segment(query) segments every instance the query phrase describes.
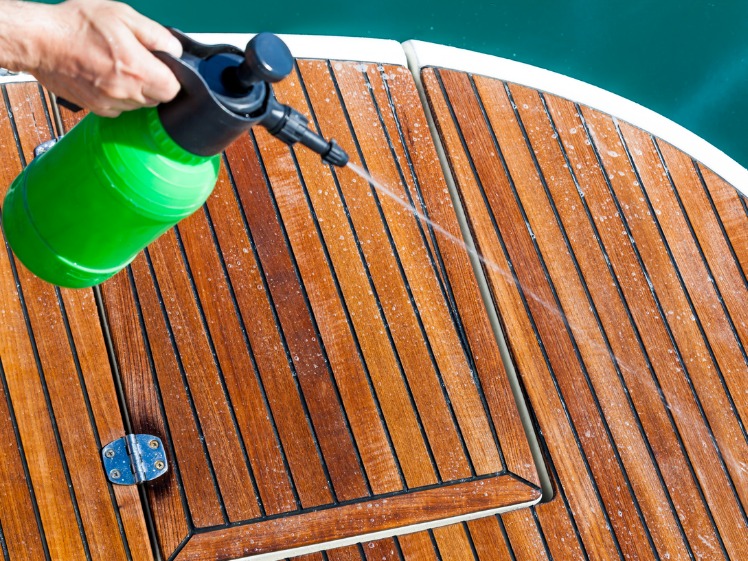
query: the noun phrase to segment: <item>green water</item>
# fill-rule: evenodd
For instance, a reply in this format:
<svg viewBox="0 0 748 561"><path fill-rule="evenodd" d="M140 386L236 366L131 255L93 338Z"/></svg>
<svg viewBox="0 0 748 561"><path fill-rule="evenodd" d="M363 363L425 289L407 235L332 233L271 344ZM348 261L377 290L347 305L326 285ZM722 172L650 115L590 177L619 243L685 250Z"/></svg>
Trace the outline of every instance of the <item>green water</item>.
<svg viewBox="0 0 748 561"><path fill-rule="evenodd" d="M193 0L129 0L131 5L154 19L190 32L249 32L266 30L281 33L319 34L389 38L398 40L419 39L475 50L536 65L592 83L637 102L664 115L696 133L748 167L748 144L744 140L744 131L748 126L748 105L745 101L748 88L748 3L744 0L601 0L469 1L381 0L373 2L287 1L266 3L255 0L214 0L206 3Z"/></svg>

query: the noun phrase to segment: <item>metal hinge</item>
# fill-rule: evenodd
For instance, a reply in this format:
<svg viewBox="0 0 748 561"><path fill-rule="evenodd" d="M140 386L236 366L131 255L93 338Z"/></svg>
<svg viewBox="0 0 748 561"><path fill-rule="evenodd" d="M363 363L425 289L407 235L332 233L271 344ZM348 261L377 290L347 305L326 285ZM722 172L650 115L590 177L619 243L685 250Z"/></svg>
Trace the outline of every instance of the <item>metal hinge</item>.
<svg viewBox="0 0 748 561"><path fill-rule="evenodd" d="M129 434L106 445L101 452L106 475L111 484L128 485L138 484L153 480L164 474L168 469L168 464L164 447L159 437L142 434Z"/></svg>

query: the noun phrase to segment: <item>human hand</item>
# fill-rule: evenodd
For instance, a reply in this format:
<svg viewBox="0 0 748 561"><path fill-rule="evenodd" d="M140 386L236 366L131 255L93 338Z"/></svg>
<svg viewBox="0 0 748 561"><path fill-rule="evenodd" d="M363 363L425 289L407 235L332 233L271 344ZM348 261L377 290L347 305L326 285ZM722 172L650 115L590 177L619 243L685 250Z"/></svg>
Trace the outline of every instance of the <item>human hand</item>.
<svg viewBox="0 0 748 561"><path fill-rule="evenodd" d="M105 117L116 117L122 112L144 106L153 106L173 99L181 87L173 74L151 51L165 51L177 57L181 56L182 48L178 40L163 27L138 13L126 4L108 0L68 0L58 5L45 5L28 2L13 2L26 12L23 19L29 31L24 39L24 49L15 69L29 72L55 94Z"/></svg>

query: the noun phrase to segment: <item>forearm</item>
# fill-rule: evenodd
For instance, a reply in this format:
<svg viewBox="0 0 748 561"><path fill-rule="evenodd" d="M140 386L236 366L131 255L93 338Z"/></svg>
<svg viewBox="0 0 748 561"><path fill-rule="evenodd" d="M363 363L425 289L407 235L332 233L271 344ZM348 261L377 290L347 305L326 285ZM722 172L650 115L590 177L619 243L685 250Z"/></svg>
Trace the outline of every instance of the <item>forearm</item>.
<svg viewBox="0 0 748 561"><path fill-rule="evenodd" d="M31 71L38 67L40 55L39 43L49 20L49 12L54 7L30 2L11 0L0 0L0 66L15 71Z"/></svg>

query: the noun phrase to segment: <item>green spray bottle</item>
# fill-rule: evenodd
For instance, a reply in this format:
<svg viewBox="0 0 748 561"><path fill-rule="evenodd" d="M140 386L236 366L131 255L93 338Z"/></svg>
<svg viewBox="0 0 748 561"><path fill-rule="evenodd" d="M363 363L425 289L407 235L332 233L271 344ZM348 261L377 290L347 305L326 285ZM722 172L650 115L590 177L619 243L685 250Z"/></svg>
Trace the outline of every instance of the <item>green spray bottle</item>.
<svg viewBox="0 0 748 561"><path fill-rule="evenodd" d="M334 140L327 141L309 129L306 117L275 99L270 84L286 77L293 68L293 59L287 46L276 36L265 32L252 38L244 51L229 45L203 45L172 29L184 48L180 59L164 53L155 53L174 73L183 88L172 102L125 113L114 119L89 114L46 152L37 156L13 182L2 206L2 221L7 241L20 261L37 276L56 285L74 288L90 287L105 281L130 263L141 250L182 219L200 209L217 182L221 151L255 124L260 125L289 145L299 142L317 152L327 164L344 166L349 158Z"/></svg>

